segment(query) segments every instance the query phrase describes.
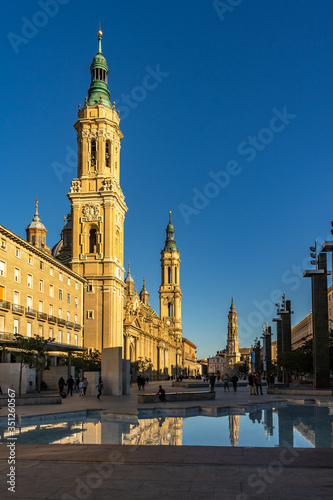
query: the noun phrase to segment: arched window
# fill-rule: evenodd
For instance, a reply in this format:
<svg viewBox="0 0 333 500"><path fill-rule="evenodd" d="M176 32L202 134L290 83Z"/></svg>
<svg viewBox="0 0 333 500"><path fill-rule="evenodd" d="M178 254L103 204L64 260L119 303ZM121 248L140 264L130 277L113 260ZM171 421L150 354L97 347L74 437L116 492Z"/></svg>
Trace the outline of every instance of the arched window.
<svg viewBox="0 0 333 500"><path fill-rule="evenodd" d="M96 142L94 139L91 143L91 166L96 166Z"/></svg>
<svg viewBox="0 0 333 500"><path fill-rule="evenodd" d="M175 268L175 284L177 284L177 268Z"/></svg>
<svg viewBox="0 0 333 500"><path fill-rule="evenodd" d="M172 304L170 303L168 303L168 316L171 317L172 315Z"/></svg>
<svg viewBox="0 0 333 500"><path fill-rule="evenodd" d="M96 253L97 241L97 233L96 229L91 229L89 233L89 253Z"/></svg>
<svg viewBox="0 0 333 500"><path fill-rule="evenodd" d="M105 167L110 167L111 152L110 141L107 141L105 145Z"/></svg>
<svg viewBox="0 0 333 500"><path fill-rule="evenodd" d="M168 283L171 283L171 267L168 267Z"/></svg>

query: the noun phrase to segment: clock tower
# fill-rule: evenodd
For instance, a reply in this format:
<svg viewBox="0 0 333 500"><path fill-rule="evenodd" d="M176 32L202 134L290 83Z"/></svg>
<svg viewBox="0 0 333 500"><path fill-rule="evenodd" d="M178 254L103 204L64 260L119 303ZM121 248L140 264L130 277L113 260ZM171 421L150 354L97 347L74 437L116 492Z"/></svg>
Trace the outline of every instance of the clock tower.
<svg viewBox="0 0 333 500"><path fill-rule="evenodd" d="M83 107L79 106L78 119L74 126L77 133L77 176L72 182L68 197L71 203L72 235L72 247L71 269L81 275L87 280L84 292L84 307L85 311L84 330L84 345L101 351L105 348L123 347L123 300L125 285L123 278L123 251L124 217L127 210L120 184L120 143L123 136L119 127L120 117L115 108L115 103L111 104L108 83L109 69L105 58L102 53L102 32L98 31L98 50L90 66L91 84Z"/></svg>

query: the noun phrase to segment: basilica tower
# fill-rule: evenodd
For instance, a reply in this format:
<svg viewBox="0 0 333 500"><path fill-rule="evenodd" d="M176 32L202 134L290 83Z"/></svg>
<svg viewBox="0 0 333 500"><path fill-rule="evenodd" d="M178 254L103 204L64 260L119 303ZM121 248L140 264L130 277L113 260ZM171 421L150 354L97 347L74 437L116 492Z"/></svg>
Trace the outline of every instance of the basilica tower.
<svg viewBox="0 0 333 500"><path fill-rule="evenodd" d="M124 216L127 209L119 182L120 166L120 142L123 136L119 128L119 114L111 103L108 82L109 69L105 58L102 53L102 32L98 31L98 51L91 64L91 84L83 108L79 106L78 119L74 126L77 132L77 177L72 182L68 197L71 203L72 243L71 269L87 279L84 295L85 313L84 345L98 349L123 346L123 300L125 284L123 280L123 250Z"/></svg>
<svg viewBox="0 0 333 500"><path fill-rule="evenodd" d="M227 346L226 350L227 352L226 357L227 363L227 367L229 367L240 361L239 342L238 337L238 333L237 314L234 305L233 298L232 300L228 316L228 329Z"/></svg>
<svg viewBox="0 0 333 500"><path fill-rule="evenodd" d="M181 297L182 295L180 285L180 253L176 246L174 235L174 227L171 221L171 212L169 212L169 223L166 229L166 239L164 248L161 252L161 285L159 289L160 301L160 318L168 327L173 333L178 341L181 341L182 332L181 309Z"/></svg>

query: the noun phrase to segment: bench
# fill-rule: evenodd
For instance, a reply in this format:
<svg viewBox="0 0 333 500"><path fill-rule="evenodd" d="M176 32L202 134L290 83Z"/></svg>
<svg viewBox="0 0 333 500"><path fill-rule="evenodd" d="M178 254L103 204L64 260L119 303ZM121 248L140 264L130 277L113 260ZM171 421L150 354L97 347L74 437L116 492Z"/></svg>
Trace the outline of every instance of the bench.
<svg viewBox="0 0 333 500"><path fill-rule="evenodd" d="M167 402L175 402L205 400L211 400L215 399L216 394L213 392L202 391L200 392L174 392L165 394L165 398ZM148 394L142 393L138 395L138 403L155 403L160 401L158 395L154 394Z"/></svg>

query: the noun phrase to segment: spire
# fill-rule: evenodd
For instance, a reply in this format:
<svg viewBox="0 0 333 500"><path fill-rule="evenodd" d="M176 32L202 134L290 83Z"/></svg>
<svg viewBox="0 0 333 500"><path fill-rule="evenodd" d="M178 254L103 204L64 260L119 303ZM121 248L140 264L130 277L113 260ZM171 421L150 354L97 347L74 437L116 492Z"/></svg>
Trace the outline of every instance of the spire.
<svg viewBox="0 0 333 500"><path fill-rule="evenodd" d="M235 309L234 305L233 296L232 298L231 305L230 309Z"/></svg>
<svg viewBox="0 0 333 500"><path fill-rule="evenodd" d="M38 207L38 197L36 197L35 206L35 211L33 219L26 229L27 241L34 246L50 254L50 249L46 245L46 237L47 231L44 225L43 225L39 216Z"/></svg>
<svg viewBox="0 0 333 500"><path fill-rule="evenodd" d="M101 104L110 108L111 108L110 96L110 92L108 88L108 77L109 69L105 58L102 53L102 32L99 28L98 35L98 49L97 53L94 58L90 67L91 75L91 82L90 87L88 91L88 99L86 104L91 105Z"/></svg>
<svg viewBox="0 0 333 500"><path fill-rule="evenodd" d="M147 290L146 291L145 281L145 277L143 277L143 285L142 289L140 293L140 299L142 303L148 306L149 306L149 294Z"/></svg>
<svg viewBox="0 0 333 500"><path fill-rule="evenodd" d="M130 283L130 282L134 283L134 280L131 275L130 270L130 261L128 264L128 270L127 275L125 279L125 283Z"/></svg>
<svg viewBox="0 0 333 500"><path fill-rule="evenodd" d="M174 236L174 226L172 225L171 218L171 214L172 212L170 210L169 215L169 223L166 229L166 240L165 244L164 251L175 251L177 250L175 241Z"/></svg>

